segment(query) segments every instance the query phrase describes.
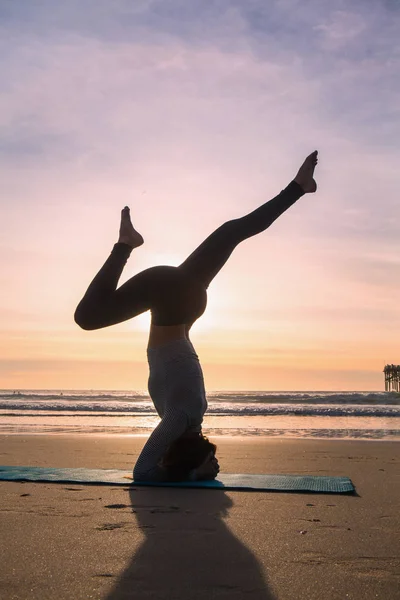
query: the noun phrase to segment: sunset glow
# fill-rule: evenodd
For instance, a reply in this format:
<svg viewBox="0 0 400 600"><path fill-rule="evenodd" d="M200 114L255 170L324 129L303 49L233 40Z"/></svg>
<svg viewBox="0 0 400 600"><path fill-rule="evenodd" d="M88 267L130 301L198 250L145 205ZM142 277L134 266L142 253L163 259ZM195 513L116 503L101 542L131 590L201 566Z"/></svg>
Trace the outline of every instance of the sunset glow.
<svg viewBox="0 0 400 600"><path fill-rule="evenodd" d="M400 157L398 95L400 9L393 3L333 3L311 0L299 11L295 2L226 2L211 4L164 2L44 2L8 2L0 23L1 115L1 226L0 388L113 389L147 389L146 347L149 313L111 328L92 332L81 331L73 319L75 307L117 239L121 207L129 204L135 227L142 233L146 243L132 253L120 283L141 270L157 264L179 265L220 223L246 214L278 193L293 178L306 155L317 147L320 153L316 176L318 193L304 196L268 230L240 245L210 287L206 313L192 328L191 337L200 357L209 390L383 390L383 368L386 363L400 363L400 208L398 185Z"/></svg>

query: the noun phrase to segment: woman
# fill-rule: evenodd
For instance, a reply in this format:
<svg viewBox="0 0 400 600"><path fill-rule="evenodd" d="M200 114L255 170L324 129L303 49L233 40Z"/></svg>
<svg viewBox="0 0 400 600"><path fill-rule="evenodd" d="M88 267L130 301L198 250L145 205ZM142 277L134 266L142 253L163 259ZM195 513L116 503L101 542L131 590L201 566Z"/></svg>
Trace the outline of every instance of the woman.
<svg viewBox="0 0 400 600"><path fill-rule="evenodd" d="M85 330L94 330L122 322L146 311L151 310L151 327L147 352L150 372L149 381L149 392L161 420L147 441L134 468L134 481L168 481L214 479L220 470L215 454L216 446L203 437L201 424L207 407L203 376L198 357L189 338L189 331L193 323L203 314L206 307L208 286L240 242L265 230L305 193L315 192L317 188L313 175L318 159L315 151L307 157L294 179L279 195L244 217L226 222L207 238L179 267L159 266L147 269L134 276L117 289L117 285L125 264L133 249L143 245L143 238L132 226L128 206L122 210L119 238L106 262L93 280L75 312L75 322Z"/></svg>

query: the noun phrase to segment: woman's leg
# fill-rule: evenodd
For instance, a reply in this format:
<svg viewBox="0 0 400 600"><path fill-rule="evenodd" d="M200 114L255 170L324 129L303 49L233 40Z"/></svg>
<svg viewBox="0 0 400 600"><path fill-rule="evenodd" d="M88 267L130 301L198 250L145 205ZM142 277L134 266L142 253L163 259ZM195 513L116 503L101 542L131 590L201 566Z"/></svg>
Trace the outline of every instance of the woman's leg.
<svg viewBox="0 0 400 600"><path fill-rule="evenodd" d="M306 158L295 179L277 196L252 212L244 217L226 222L215 231L179 266L180 270L197 278L207 287L226 262L234 249L240 242L261 232L268 228L274 221L303 195L307 192L316 191L316 184L313 178L313 173L317 160L317 153L314 152Z"/></svg>
<svg viewBox="0 0 400 600"><path fill-rule="evenodd" d="M91 330L106 327L126 320L142 313L150 308L151 300L151 292L154 281L153 269L148 269L134 276L117 290L117 286L124 267L133 248L125 243L117 243L103 266L94 278L84 296L78 305L74 316L76 323L84 329Z"/></svg>
<svg viewBox="0 0 400 600"><path fill-rule="evenodd" d="M160 276L159 272L160 268L154 268L143 271L130 279L117 290L117 286L124 267L133 249L143 244L143 238L133 227L130 219L129 208L125 207L121 214L121 223L118 242L114 246L109 257L91 283L83 298L78 305L74 316L76 323L84 329L92 330L101 328L125 321L148 310L151 306L155 285Z"/></svg>

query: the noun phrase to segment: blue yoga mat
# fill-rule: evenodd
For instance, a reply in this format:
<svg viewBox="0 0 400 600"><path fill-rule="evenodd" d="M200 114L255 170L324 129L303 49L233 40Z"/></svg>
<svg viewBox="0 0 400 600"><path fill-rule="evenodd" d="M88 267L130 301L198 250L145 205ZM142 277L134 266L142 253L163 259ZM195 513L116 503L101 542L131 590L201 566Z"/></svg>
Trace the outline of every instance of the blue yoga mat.
<svg viewBox="0 0 400 600"><path fill-rule="evenodd" d="M20 481L47 482L125 486L130 485L135 487L144 486L198 488L205 488L231 490L244 490L300 492L335 493L351 493L355 490L350 478L344 477L289 475L283 474L278 475L256 474L220 474L218 479L212 481L184 482L175 483L169 482L133 482L131 475L124 470L110 469L61 468L26 467L19 466L0 466L0 480L7 481Z"/></svg>

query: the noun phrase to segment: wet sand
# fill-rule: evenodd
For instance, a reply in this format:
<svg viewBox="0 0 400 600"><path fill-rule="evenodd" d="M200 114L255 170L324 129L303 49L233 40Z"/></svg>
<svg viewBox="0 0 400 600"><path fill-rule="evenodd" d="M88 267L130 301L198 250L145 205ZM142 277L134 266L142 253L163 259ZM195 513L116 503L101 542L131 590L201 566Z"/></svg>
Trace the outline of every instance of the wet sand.
<svg viewBox="0 0 400 600"><path fill-rule="evenodd" d="M357 495L332 495L178 489L90 486L61 484L1 482L0 521L0 597L6 600L88 599L183 600L193 599L318 600L371 599L393 600L400 598L399 485L400 442L389 442L247 438L210 438L218 444L218 456L222 469L227 472L314 474L350 476L356 487ZM64 467L121 468L130 472L144 440L140 438L70 435L2 435L0 439L0 464Z"/></svg>

